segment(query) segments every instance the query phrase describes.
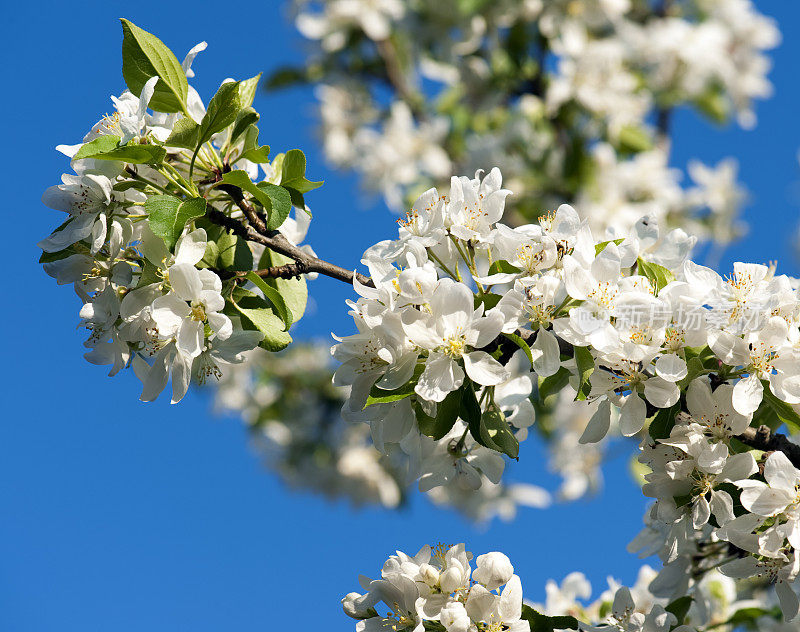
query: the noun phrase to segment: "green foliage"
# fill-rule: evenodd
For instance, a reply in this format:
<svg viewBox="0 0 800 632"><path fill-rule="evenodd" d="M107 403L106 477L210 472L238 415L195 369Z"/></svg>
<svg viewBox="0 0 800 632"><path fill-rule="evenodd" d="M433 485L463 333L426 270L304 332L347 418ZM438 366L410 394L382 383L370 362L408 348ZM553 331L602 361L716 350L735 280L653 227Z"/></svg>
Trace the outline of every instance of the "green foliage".
<svg viewBox="0 0 800 632"><path fill-rule="evenodd" d="M165 144L170 147L179 147L194 150L198 145L200 127L192 118L185 117L180 119L176 122L170 135L166 140Z"/></svg>
<svg viewBox="0 0 800 632"><path fill-rule="evenodd" d="M307 305L308 293L306 278L302 277L289 279L274 278L263 279L264 282L278 290L292 314L293 323L299 321L304 314ZM283 265L294 262L292 259L266 248L258 264L259 269Z"/></svg>
<svg viewBox="0 0 800 632"><path fill-rule="evenodd" d="M147 81L154 76L160 77L149 105L153 110L167 113L182 112L188 115L186 108L188 84L184 71L174 54L161 40L125 19L121 19L123 34L122 52L123 64L123 76L128 87L133 94L138 96Z"/></svg>
<svg viewBox="0 0 800 632"><path fill-rule="evenodd" d="M234 122L242 107L239 82L228 82L222 84L208 105L207 110L199 126L197 143L197 147L201 146L215 134L222 131Z"/></svg>
<svg viewBox="0 0 800 632"><path fill-rule="evenodd" d="M173 249L185 226L189 221L203 216L206 211L206 200L202 198L195 198L184 201L178 198L167 195L155 195L149 197L143 206L149 215L149 223L153 233L162 239L170 251Z"/></svg>
<svg viewBox="0 0 800 632"><path fill-rule="evenodd" d="M298 149L293 149L286 152L283 158L282 169L281 186L289 190L293 204L299 208L304 208L305 205L303 195L308 192L321 186L323 181L310 181L305 177L306 167L306 159L304 153Z"/></svg>
<svg viewBox="0 0 800 632"><path fill-rule="evenodd" d="M83 145L75 155L74 159L90 158L104 160L113 160L135 164L157 164L162 163L166 155L166 151L162 146L146 144L135 144L119 145L120 137L105 135L97 138Z"/></svg>
<svg viewBox="0 0 800 632"><path fill-rule="evenodd" d="M539 401L542 402L548 398L558 393L569 383L570 371L564 367L560 367L558 371L554 374L545 378L539 378L538 385L538 393Z"/></svg>
<svg viewBox="0 0 800 632"><path fill-rule="evenodd" d="M653 141L650 135L645 130L638 126L628 125L624 125L621 129L618 135L618 148L621 153L626 154L638 153L647 151L653 148Z"/></svg>
<svg viewBox="0 0 800 632"><path fill-rule="evenodd" d="M240 102L242 108L249 108L253 104L258 85L261 78L261 72L258 75L239 82L240 88Z"/></svg>
<svg viewBox="0 0 800 632"><path fill-rule="evenodd" d="M228 303L231 312L236 311L241 317L243 329L257 330L263 334L264 338L259 346L269 351L275 352L284 349L292 342L292 337L285 329L283 320L277 316L275 312L265 299L247 290L237 287L233 292Z"/></svg>
<svg viewBox="0 0 800 632"><path fill-rule="evenodd" d="M566 616L561 616L549 617L538 612L526 604L522 604L522 614L521 618L529 622L531 632L553 632L557 630L571 629L578 630L578 621L574 617Z"/></svg>
<svg viewBox="0 0 800 632"><path fill-rule="evenodd" d="M497 260L492 263L487 274L491 275L499 273L507 273L516 274L522 271L508 262L504 260Z"/></svg>
<svg viewBox="0 0 800 632"><path fill-rule="evenodd" d="M689 611L693 598L692 596L687 595L676 599L670 603L665 608L666 611L672 613L677 619L677 625L682 625Z"/></svg>
<svg viewBox="0 0 800 632"><path fill-rule="evenodd" d="M264 209L268 216L267 226L271 229L277 228L285 219L291 209L291 201L285 193L281 194L276 192L280 187L267 183L254 184L246 172L242 170L235 170L222 175L223 182L234 185L251 194ZM276 203L273 207L273 198Z"/></svg>
<svg viewBox="0 0 800 632"><path fill-rule="evenodd" d="M291 327L292 322L292 314L283 298L277 289L269 285L259 276L255 272L251 271L247 273L246 278L256 286L273 305L277 312L284 322L287 330Z"/></svg>
<svg viewBox="0 0 800 632"><path fill-rule="evenodd" d="M585 400L588 396L592 387L589 382L589 378L595 369L594 359L588 347L582 347L574 346L574 353L579 379L579 384L576 396L576 400Z"/></svg>
<svg viewBox="0 0 800 632"><path fill-rule="evenodd" d="M453 427L459 416L461 405L462 394L460 390L456 390L449 393L442 402L437 405L436 417L431 417L424 414L420 414L421 411L417 411L418 427L422 433L436 440L438 440L445 436Z"/></svg>
<svg viewBox="0 0 800 632"><path fill-rule="evenodd" d="M522 349L532 366L533 362L531 347L518 335L514 333L504 333L503 336L507 338L513 342Z"/></svg>
<svg viewBox="0 0 800 632"><path fill-rule="evenodd" d="M675 424L675 419L680 410L680 401L669 408L659 409L652 419L649 428L649 434L654 439L665 439L669 437L672 429Z"/></svg>
<svg viewBox="0 0 800 632"><path fill-rule="evenodd" d="M244 133L259 120L260 116L252 107L248 106L242 108L238 113L231 132L230 143L235 143L238 139ZM258 135L258 131L256 127L255 130L256 140Z"/></svg>
<svg viewBox="0 0 800 632"><path fill-rule="evenodd" d="M480 428L481 444L485 446L507 455L512 458L517 459L519 455L519 443L511 429L502 411L494 405L490 405L488 409L481 415Z"/></svg>
<svg viewBox="0 0 800 632"><path fill-rule="evenodd" d="M646 261L640 258L637 259L638 273L648 279L655 289L657 294L669 283L675 280L673 273L669 270L661 265Z"/></svg>
<svg viewBox="0 0 800 632"><path fill-rule="evenodd" d="M595 256L599 255L611 242L617 245L621 244L624 240L624 238L619 238L619 239L604 241L599 243L595 245Z"/></svg>
<svg viewBox="0 0 800 632"><path fill-rule="evenodd" d="M424 364L418 364L415 368L412 378L405 384L395 389L388 390L380 388L377 383L372 387L364 407L365 408L372 405L382 403L391 403L409 397L414 394L414 389L424 368Z"/></svg>
<svg viewBox="0 0 800 632"><path fill-rule="evenodd" d="M243 132L239 131L237 137L244 132L244 139L242 151L240 155L240 159L246 159L261 164L269 161L270 146L266 145L259 145L258 139L259 135L259 129L253 124L249 124Z"/></svg>
<svg viewBox="0 0 800 632"><path fill-rule="evenodd" d="M266 182L260 182L256 186L265 194L270 198L271 210L266 227L271 230L279 228L283 223L291 211L292 203L289 191L282 187Z"/></svg>
<svg viewBox="0 0 800 632"><path fill-rule="evenodd" d="M768 381L762 379L763 391L763 402L777 417L780 421L784 423L792 434L800 432L800 417L793 407L785 402L777 398L772 392Z"/></svg>
<svg viewBox="0 0 800 632"><path fill-rule="evenodd" d="M229 233L223 229L220 229L211 234L219 235L216 238L217 254L215 262L212 267L230 271L247 272L253 269L253 256L249 246L245 240L235 234Z"/></svg>

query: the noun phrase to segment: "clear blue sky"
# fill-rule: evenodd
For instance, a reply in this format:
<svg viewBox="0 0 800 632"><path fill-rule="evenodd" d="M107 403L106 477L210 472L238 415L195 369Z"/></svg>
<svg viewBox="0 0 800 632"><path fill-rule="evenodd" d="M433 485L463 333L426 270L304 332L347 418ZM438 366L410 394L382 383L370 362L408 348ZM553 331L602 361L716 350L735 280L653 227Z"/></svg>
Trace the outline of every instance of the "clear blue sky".
<svg viewBox="0 0 800 632"><path fill-rule="evenodd" d="M343 505L288 492L262 468L237 420L210 417L205 397L191 396L179 406L138 403L138 383L129 375L112 379L82 359L82 331L76 331L78 301L68 288L59 288L38 267L36 243L58 223L57 214L41 205L40 195L69 166L54 145L78 142L86 129L111 107L109 95L121 92L119 16L125 16L162 37L179 55L204 38L210 46L196 61L194 83L206 100L225 76L244 78L302 57L302 44L276 3L104 3L84 1L4 3L2 58L6 228L1 251L8 277L2 316L5 345L1 373L5 397L0 439L0 626L4 632L251 631L282 628L352 630L354 624L340 613L340 595L357 588L357 573L375 574L395 547L414 553L423 543L466 541L471 551L505 550L515 564L530 599L543 597L544 580L582 569L600 589L607 573L631 583L639 563L623 549L639 528L644 502L618 458L608 469L608 491L596 499L543 511L523 510L516 522L479 529L414 497L410 510L400 513L372 509L355 512ZM732 153L738 157L753 200L746 213L751 233L727 251L722 262L780 260L783 272L799 273L790 245L797 224L800 175L795 154L800 144L796 67L800 51L800 10L792 2L761 2L762 8L780 19L785 41L775 54L776 97L758 107L760 123L756 131L711 130L689 113L677 116L676 166L697 155L710 162ZM370 210L361 200L354 178L326 170L312 132L312 97L306 88L270 96L258 95L263 139L277 151L299 146L308 153L310 174L327 183L308 197L315 211L310 238L320 255L341 262L355 261L364 248L394 232L393 218L379 205ZM352 328L342 302L351 294L345 285L322 279L311 286L320 308L301 323L301 335L326 336L331 329L344 334ZM546 484L552 482L535 447L527 444L515 476Z"/></svg>

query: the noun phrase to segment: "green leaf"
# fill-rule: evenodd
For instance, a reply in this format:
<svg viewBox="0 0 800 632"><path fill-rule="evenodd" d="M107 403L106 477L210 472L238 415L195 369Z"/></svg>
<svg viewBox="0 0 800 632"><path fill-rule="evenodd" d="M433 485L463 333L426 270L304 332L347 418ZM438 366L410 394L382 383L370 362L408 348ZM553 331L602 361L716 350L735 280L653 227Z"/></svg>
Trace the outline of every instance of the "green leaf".
<svg viewBox="0 0 800 632"><path fill-rule="evenodd" d="M653 286L657 294L669 283L675 280L673 273L669 270L661 265L646 261L640 258L637 259L638 273L648 279Z"/></svg>
<svg viewBox="0 0 800 632"><path fill-rule="evenodd" d="M199 126L197 147L201 146L215 134L222 131L234 122L241 109L240 82L226 82L221 85L216 93L209 103L207 110Z"/></svg>
<svg viewBox="0 0 800 632"><path fill-rule="evenodd" d="M305 176L306 166L306 158L303 152L297 148L287 151L283 159L281 185L288 189L292 189L302 194L306 193L321 186L324 182L320 181L315 182L307 180Z"/></svg>
<svg viewBox="0 0 800 632"><path fill-rule="evenodd" d="M411 379L405 384L395 389L389 390L382 389L376 383L372 386L370 393L366 401L364 408L375 404L395 402L408 397L414 394L414 389L421 374L424 369L425 364L418 364Z"/></svg>
<svg viewBox="0 0 800 632"><path fill-rule="evenodd" d="M272 278L264 279L265 283L274 287L279 291L289 309L292 313L293 322L300 321L306 309L308 294L306 279L302 277L289 279ZM258 268L277 267L294 261L290 258L266 248L260 259Z"/></svg>
<svg viewBox="0 0 800 632"><path fill-rule="evenodd" d="M123 34L122 52L123 62L123 76L128 87L133 94L138 97L148 79L155 76L160 77L148 106L154 110L167 113L182 112L188 115L186 107L188 84L184 71L174 54L161 40L125 19L121 19Z"/></svg>
<svg viewBox="0 0 800 632"><path fill-rule="evenodd" d="M438 440L445 436L453 427L459 415L461 404L462 394L459 389L449 393L442 402L438 404L435 417L417 414L418 427L422 433L436 440Z"/></svg>
<svg viewBox="0 0 800 632"><path fill-rule="evenodd" d="M276 315L274 311L263 298L238 287L234 294L230 304L242 317L242 324L245 329L258 330L265 336L259 346L269 351L279 351L289 345L292 340L291 335L285 331L284 322Z"/></svg>
<svg viewBox="0 0 800 632"><path fill-rule="evenodd" d="M675 424L675 419L680 410L680 401L669 408L659 409L650 422L649 431L650 436L654 439L664 439L669 437L672 429Z"/></svg>
<svg viewBox="0 0 800 632"><path fill-rule="evenodd" d="M621 244L624 240L624 238L619 238L619 239L604 241L596 244L595 249L595 256L599 255L611 242L617 245Z"/></svg>
<svg viewBox="0 0 800 632"><path fill-rule="evenodd" d="M576 400L585 400L588 396L592 387L589 382L589 378L593 372L595 367L594 359L588 347L580 347L576 346L574 349L574 355L578 372L579 384Z"/></svg>
<svg viewBox="0 0 800 632"><path fill-rule="evenodd" d="M240 82L240 101L243 108L249 108L252 106L261 76L261 72L260 74Z"/></svg>
<svg viewBox="0 0 800 632"><path fill-rule="evenodd" d="M292 321L292 315L283 298L277 289L265 283L264 280L252 271L249 271L246 277L249 280L259 289L263 292L265 297L273 304L279 315L284 321L287 330L291 327Z"/></svg>
<svg viewBox="0 0 800 632"><path fill-rule="evenodd" d="M184 201L170 195L156 195L148 198L143 206L149 215L149 224L154 234L161 238L171 251L182 233L185 226L188 222L205 214L206 210L206 200L202 198L195 198Z"/></svg>
<svg viewBox="0 0 800 632"><path fill-rule="evenodd" d="M483 304L485 312L495 307L499 302L502 297L499 295L487 292L486 293L474 295L474 305L476 310L481 305Z"/></svg>
<svg viewBox="0 0 800 632"><path fill-rule="evenodd" d="M238 139L244 133L259 120L260 116L252 107L244 107L237 115L231 134L231 144L235 143ZM256 127L256 139L258 134Z"/></svg>
<svg viewBox="0 0 800 632"><path fill-rule="evenodd" d="M468 424L471 434L480 442L480 427L481 411L472 382L466 379L460 389L461 393L461 409L460 416Z"/></svg>
<svg viewBox="0 0 800 632"><path fill-rule="evenodd" d="M777 398L772 392L768 381L762 379L763 389L763 401L787 427L792 434L800 432L800 416L791 405Z"/></svg>
<svg viewBox="0 0 800 632"><path fill-rule="evenodd" d="M116 148L121 141L121 137L112 135L102 135L83 145L74 156L73 160L93 157L99 154L106 153Z"/></svg>
<svg viewBox="0 0 800 632"><path fill-rule="evenodd" d="M522 610L521 619L529 622L531 632L553 632L556 630L561 630L568 629L577 630L579 626L577 619L569 616L561 616L549 617L540 613L526 604L522 604Z"/></svg>
<svg viewBox="0 0 800 632"><path fill-rule="evenodd" d="M165 146L178 147L194 150L198 144L200 127L195 121L188 117L183 117L176 122L170 135L165 142Z"/></svg>
<svg viewBox="0 0 800 632"><path fill-rule="evenodd" d="M531 347L518 335L514 333L505 333L502 335L514 342L524 352L532 366L533 364L532 354Z"/></svg>
<svg viewBox="0 0 800 632"><path fill-rule="evenodd" d="M82 152L81 158L91 158L101 160L111 160L124 162L134 164L151 164L156 165L162 163L166 155L166 151L163 147L156 145L134 143L116 147L107 151L99 152L92 149L86 149L89 144L83 146L76 156Z"/></svg>
<svg viewBox="0 0 800 632"><path fill-rule="evenodd" d="M292 207L292 203L288 189L266 182L260 182L256 186L260 189L270 198L271 204L271 211L268 218L267 227L270 231L279 228L283 223L290 212Z"/></svg>
<svg viewBox="0 0 800 632"><path fill-rule="evenodd" d="M494 274L501 273L505 273L516 274L522 271L508 262L504 260L499 260L493 262L490 267L488 273L489 276Z"/></svg>
<svg viewBox="0 0 800 632"><path fill-rule="evenodd" d="M623 153L638 153L650 150L653 146L653 141L650 135L645 130L638 126L630 125L625 125L620 130L618 136L618 148Z"/></svg>
<svg viewBox="0 0 800 632"><path fill-rule="evenodd" d="M538 397L540 402L544 402L547 398L556 394L562 390L569 382L571 374L569 370L561 366L558 371L553 375L543 378L539 378L538 387Z"/></svg>
<svg viewBox="0 0 800 632"><path fill-rule="evenodd" d="M760 607L752 606L753 607L742 608L738 609L725 623L733 628L743 625L754 624L759 618L767 616L779 621L782 619L782 613L779 606L775 606L768 610Z"/></svg>
<svg viewBox="0 0 800 632"><path fill-rule="evenodd" d="M694 598L688 595L676 599L670 603L665 608L666 611L672 613L677 619L677 625L681 625L683 624L688 613L693 599Z"/></svg>
<svg viewBox="0 0 800 632"><path fill-rule="evenodd" d="M249 247L247 241L236 235L223 230L219 231L219 235L216 240L218 251L215 267L226 270L244 272L251 271L253 267L253 259L252 252Z"/></svg>
<svg viewBox="0 0 800 632"><path fill-rule="evenodd" d="M245 159L258 163L265 163L269 161L270 146L266 145L261 146L258 141L259 131L255 125L251 124L246 129L244 133L244 140L242 152L238 158Z"/></svg>
<svg viewBox="0 0 800 632"><path fill-rule="evenodd" d="M249 193L263 206L265 211L268 215L268 223L269 225L272 213L272 199L266 191L253 183L247 173L242 170L234 170L222 175L223 182L236 186Z"/></svg>
<svg viewBox="0 0 800 632"><path fill-rule="evenodd" d="M486 443L487 447L491 447L497 451L505 454L512 458L517 459L519 454L519 443L511 429L502 411L492 405L485 411L481 417L481 435Z"/></svg>

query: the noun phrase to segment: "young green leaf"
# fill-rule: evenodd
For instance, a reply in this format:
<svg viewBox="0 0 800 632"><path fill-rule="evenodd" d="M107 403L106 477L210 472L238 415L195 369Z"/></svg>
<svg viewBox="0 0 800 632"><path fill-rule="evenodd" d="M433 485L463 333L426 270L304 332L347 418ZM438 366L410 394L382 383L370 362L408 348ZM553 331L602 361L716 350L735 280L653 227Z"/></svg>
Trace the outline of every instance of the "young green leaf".
<svg viewBox="0 0 800 632"><path fill-rule="evenodd" d="M522 349L532 366L533 362L531 347L518 335L514 333L504 333L503 336L504 336L513 342L521 349Z"/></svg>
<svg viewBox="0 0 800 632"><path fill-rule="evenodd" d="M143 206L149 215L149 221L150 227L154 234L161 238L171 251L187 223L193 219L204 216L206 209L206 200L202 198L195 198L184 201L170 195L156 195L148 198Z"/></svg>
<svg viewBox="0 0 800 632"><path fill-rule="evenodd" d="M131 144L115 147L107 151L99 152L93 152L92 149L86 149L91 142L81 148L76 156L77 158L79 153L81 158L91 158L101 160L117 161L135 164L151 164L156 165L162 163L166 155L166 150L162 147L157 145L141 144Z"/></svg>
<svg viewBox="0 0 800 632"><path fill-rule="evenodd" d="M266 192L251 181L249 176L244 170L234 170L227 173L223 174L222 178L223 182L236 186L249 193L263 206L265 211L270 216L272 209L272 199Z"/></svg>
<svg viewBox="0 0 800 632"><path fill-rule="evenodd" d="M791 434L800 432L800 416L791 405L777 398L772 392L768 381L762 379L763 389L763 401L787 427Z"/></svg>
<svg viewBox="0 0 800 632"><path fill-rule="evenodd" d="M300 321L305 311L308 298L308 292L306 278L302 277L289 279L275 278L268 278L263 281L276 288L284 299L287 306L292 313L293 322ZM260 269L284 265L288 263L293 263L292 259L266 248L258 264Z"/></svg>
<svg viewBox="0 0 800 632"><path fill-rule="evenodd" d="M517 459L519 455L519 443L506 420L505 415L497 407L491 406L481 415L481 434L486 446L494 449L507 455L512 458Z"/></svg>
<svg viewBox="0 0 800 632"><path fill-rule="evenodd" d="M260 182L256 186L260 189L270 198L271 204L271 210L267 224L267 228L271 230L279 228L283 223L291 210L292 204L289 192L285 188L266 182Z"/></svg>
<svg viewBox="0 0 800 632"><path fill-rule="evenodd" d="M270 146L266 145L261 146L258 142L259 130L254 124L250 124L245 131L244 142L240 159L246 159L261 164L269 161Z"/></svg>
<svg viewBox="0 0 800 632"><path fill-rule="evenodd" d="M222 84L210 102L199 127L197 146L201 146L215 134L223 130L234 122L241 109L240 82L227 82Z"/></svg>
<svg viewBox="0 0 800 632"><path fill-rule="evenodd" d="M240 100L243 108L249 108L253 103L259 82L262 74L260 73L255 76L240 82Z"/></svg>
<svg viewBox="0 0 800 632"><path fill-rule="evenodd" d="M158 38L125 19L121 19L123 34L122 52L123 62L123 77L132 94L138 96L148 79L155 76L160 77L148 106L154 110L167 113L182 112L188 115L186 105L188 90L188 83L183 69L172 51Z"/></svg>
<svg viewBox="0 0 800 632"><path fill-rule="evenodd" d="M78 152L74 155L73 160L94 157L99 154L106 153L116 148L121 141L121 137L112 135L102 135L82 145Z"/></svg>
<svg viewBox="0 0 800 632"><path fill-rule="evenodd" d="M165 145L171 147L179 147L193 150L197 147L198 143L200 127L194 120L188 117L183 117L176 122L170 135L166 140Z"/></svg>
<svg viewBox="0 0 800 632"><path fill-rule="evenodd" d="M594 359L588 347L580 347L576 346L574 349L574 355L577 367L579 379L579 385L576 400L585 400L588 396L591 389L589 378L593 372L595 367Z"/></svg>
<svg viewBox="0 0 800 632"><path fill-rule="evenodd" d="M271 286L265 283L263 279L251 270L245 277L254 284L258 289L262 291L266 299L272 303L278 314L283 319L287 331L291 327L292 321L292 314L278 290Z"/></svg>
<svg viewBox="0 0 800 632"><path fill-rule="evenodd" d="M651 283L655 289L657 294L669 283L675 280L673 273L669 270L661 265L646 261L640 258L637 261L639 274L646 277Z"/></svg>
<svg viewBox="0 0 800 632"><path fill-rule="evenodd" d="M251 125L252 126L259 121L260 115L250 106L242 108L238 113L231 132L231 143L235 143L241 135L245 133ZM257 128L255 134L257 139L258 132Z"/></svg>
<svg viewBox="0 0 800 632"><path fill-rule="evenodd" d="M419 410L417 416L418 427L422 433L436 440L438 440L445 436L453 427L458 418L461 407L462 393L458 390L449 392L442 402L437 405L436 417L422 416Z"/></svg>
<svg viewBox="0 0 800 632"><path fill-rule="evenodd" d="M269 351L280 351L292 342L292 336L285 330L283 321L276 315L274 311L263 298L240 288L235 293L229 304L242 316L242 324L245 329L257 330L265 336L259 346Z"/></svg>
<svg viewBox="0 0 800 632"><path fill-rule="evenodd" d="M292 189L302 194L317 188L324 183L321 181L315 182L307 180L305 176L306 166L306 159L304 153L298 149L288 150L283 158L281 186L288 189Z"/></svg>

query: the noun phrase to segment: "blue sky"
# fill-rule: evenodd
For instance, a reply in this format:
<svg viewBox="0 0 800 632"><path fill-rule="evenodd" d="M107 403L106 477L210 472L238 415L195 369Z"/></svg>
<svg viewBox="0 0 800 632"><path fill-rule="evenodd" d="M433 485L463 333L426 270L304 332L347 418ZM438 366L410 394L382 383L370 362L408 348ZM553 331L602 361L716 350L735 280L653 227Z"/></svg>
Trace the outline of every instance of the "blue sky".
<svg viewBox="0 0 800 632"><path fill-rule="evenodd" d="M82 359L82 332L76 329L78 301L68 288L59 288L39 269L36 245L60 220L40 203L41 192L69 167L54 145L77 142L98 116L112 108L108 97L125 89L120 72L120 15L159 35L180 57L200 39L210 46L196 61L194 84L206 100L225 76L244 78L302 58L302 45L276 1L247 5L210 3L105 3L85 2L4 3L3 70L7 189L2 254L8 275L1 317L6 338L2 375L5 411L0 431L0 629L10 632L262 630L292 625L302 629L351 630L354 625L340 613L339 597L357 587L357 573L375 574L394 547L413 553L424 543L464 541L477 553L500 548L509 554L531 599L542 597L545 579L582 569L599 589L609 574L631 583L640 563L623 549L638 529L645 502L625 473L625 458L616 458L607 469L607 491L596 498L546 511L522 510L516 522L479 529L416 498L401 514L373 509L354 511L342 504L288 491L263 469L238 420L211 417L205 397L192 395L179 406L138 403L138 384L130 374L112 379ZM761 2L762 10L779 18L785 41L775 53L775 98L758 106L759 126L753 132L711 128L688 112L676 116L675 166L697 155L709 163L733 153L753 198L745 214L751 232L723 255L723 268L735 260L780 261L782 271L799 274L791 248L800 205L796 64L800 51L800 10L791 2ZM300 146L308 153L310 177L326 179L326 186L308 196L315 212L309 239L324 258L347 264L373 243L394 232L394 218L378 203L364 203L354 177L326 169L312 131L312 98L308 88L257 97L263 139L278 151ZM323 278L311 286L318 307L300 324L299 335L323 337L352 329L342 302L352 294L346 286ZM521 463L511 474L535 482L552 483L535 446L525 444Z"/></svg>

